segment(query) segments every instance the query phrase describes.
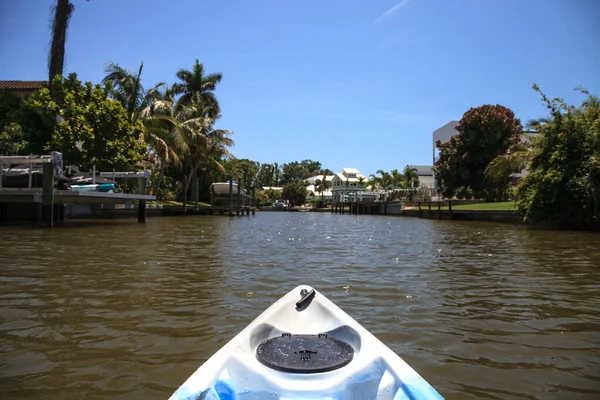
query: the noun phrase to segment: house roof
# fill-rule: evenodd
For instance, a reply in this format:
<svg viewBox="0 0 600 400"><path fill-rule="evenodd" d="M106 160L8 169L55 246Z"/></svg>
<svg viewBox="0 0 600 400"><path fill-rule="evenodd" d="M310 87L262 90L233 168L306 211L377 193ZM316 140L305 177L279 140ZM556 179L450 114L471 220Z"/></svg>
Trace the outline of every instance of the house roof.
<svg viewBox="0 0 600 400"><path fill-rule="evenodd" d="M360 174L359 170L355 168L342 168L341 172L345 174Z"/></svg>
<svg viewBox="0 0 600 400"><path fill-rule="evenodd" d="M362 178L363 183L368 183L369 179L363 175L359 173L357 173L356 177L349 178L345 176L340 172L340 173L335 174L332 180L340 180L344 182L360 182L360 178Z"/></svg>
<svg viewBox="0 0 600 400"><path fill-rule="evenodd" d="M47 86L47 81L33 81L11 80L0 80L0 89L11 90L11 91L20 90L38 90L43 88Z"/></svg>
<svg viewBox="0 0 600 400"><path fill-rule="evenodd" d="M308 181L312 183L316 182L317 180L321 180L323 179L323 175L315 175L317 176L313 176L306 179L306 181ZM333 179L333 175L327 175L325 178L326 181L330 181Z"/></svg>
<svg viewBox="0 0 600 400"><path fill-rule="evenodd" d="M433 173L432 166L431 166L410 165L409 164L409 168L413 168L417 170L417 174L420 176L433 176Z"/></svg>

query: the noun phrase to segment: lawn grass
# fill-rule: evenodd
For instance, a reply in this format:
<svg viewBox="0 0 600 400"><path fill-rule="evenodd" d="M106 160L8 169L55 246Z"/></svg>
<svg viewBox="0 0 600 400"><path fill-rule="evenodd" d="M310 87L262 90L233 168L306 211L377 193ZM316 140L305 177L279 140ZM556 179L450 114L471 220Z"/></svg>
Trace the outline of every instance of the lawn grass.
<svg viewBox="0 0 600 400"><path fill-rule="evenodd" d="M512 200L507 202L483 203L470 204L462 205L453 205L452 208L454 210L509 210L513 211L517 210L516 204ZM432 209L437 209L437 206L432 205ZM442 209L449 209L445 205Z"/></svg>

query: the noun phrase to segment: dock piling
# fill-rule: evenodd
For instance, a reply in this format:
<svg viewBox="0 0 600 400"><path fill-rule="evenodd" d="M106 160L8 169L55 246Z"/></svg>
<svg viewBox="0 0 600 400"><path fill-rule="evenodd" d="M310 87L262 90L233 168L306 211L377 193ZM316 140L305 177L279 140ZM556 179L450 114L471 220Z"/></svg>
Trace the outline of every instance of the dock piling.
<svg viewBox="0 0 600 400"><path fill-rule="evenodd" d="M54 167L51 163L43 164L43 176L42 195L41 218L41 223L43 227L53 227L54 191ZM30 183L31 181L31 172L30 174Z"/></svg>
<svg viewBox="0 0 600 400"><path fill-rule="evenodd" d="M236 215L240 215L241 207L241 189L242 183L238 177L238 181L237 200ZM242 214L243 216L243 211Z"/></svg>
<svg viewBox="0 0 600 400"><path fill-rule="evenodd" d="M253 180L252 185L252 215L255 215L256 203L256 190L255 183Z"/></svg>
<svg viewBox="0 0 600 400"><path fill-rule="evenodd" d="M145 223L146 221L146 201L144 200L139 200L138 211L138 222L141 223Z"/></svg>
<svg viewBox="0 0 600 400"><path fill-rule="evenodd" d="M233 215L233 176L230 176L229 179L229 216L232 217Z"/></svg>

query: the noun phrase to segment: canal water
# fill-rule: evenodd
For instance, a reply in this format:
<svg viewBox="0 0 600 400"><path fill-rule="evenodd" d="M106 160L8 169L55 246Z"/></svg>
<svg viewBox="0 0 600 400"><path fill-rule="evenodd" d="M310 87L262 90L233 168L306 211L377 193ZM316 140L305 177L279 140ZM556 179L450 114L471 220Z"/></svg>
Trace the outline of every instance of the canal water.
<svg viewBox="0 0 600 400"><path fill-rule="evenodd" d="M242 217L212 216L152 218L144 225L131 220L119 221L70 222L70 226L44 230L22 227L0 227L0 397L4 399L165 399L201 364L275 300L300 284L312 284L400 355L448 399L600 399L600 234L531 230L503 224L428 220L397 217L334 215L327 213L266 213Z"/></svg>

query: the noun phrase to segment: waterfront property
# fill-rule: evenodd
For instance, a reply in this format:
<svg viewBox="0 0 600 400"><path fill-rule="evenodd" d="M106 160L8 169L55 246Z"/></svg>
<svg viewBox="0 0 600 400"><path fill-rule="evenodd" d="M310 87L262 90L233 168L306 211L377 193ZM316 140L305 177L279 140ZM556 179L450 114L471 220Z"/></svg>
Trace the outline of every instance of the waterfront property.
<svg viewBox="0 0 600 400"><path fill-rule="evenodd" d="M353 201L356 193L367 195L367 189L368 179L355 168L342 168L340 172L334 175L331 181L332 200L340 202L349 201Z"/></svg>
<svg viewBox="0 0 600 400"><path fill-rule="evenodd" d="M333 196L333 192L331 191L332 183L331 183L335 175L317 175L307 178L306 180L309 184L306 188L307 194L306 198L309 200L314 198L317 199L321 199L331 201ZM325 188L321 191L320 184L323 179L325 180Z"/></svg>

